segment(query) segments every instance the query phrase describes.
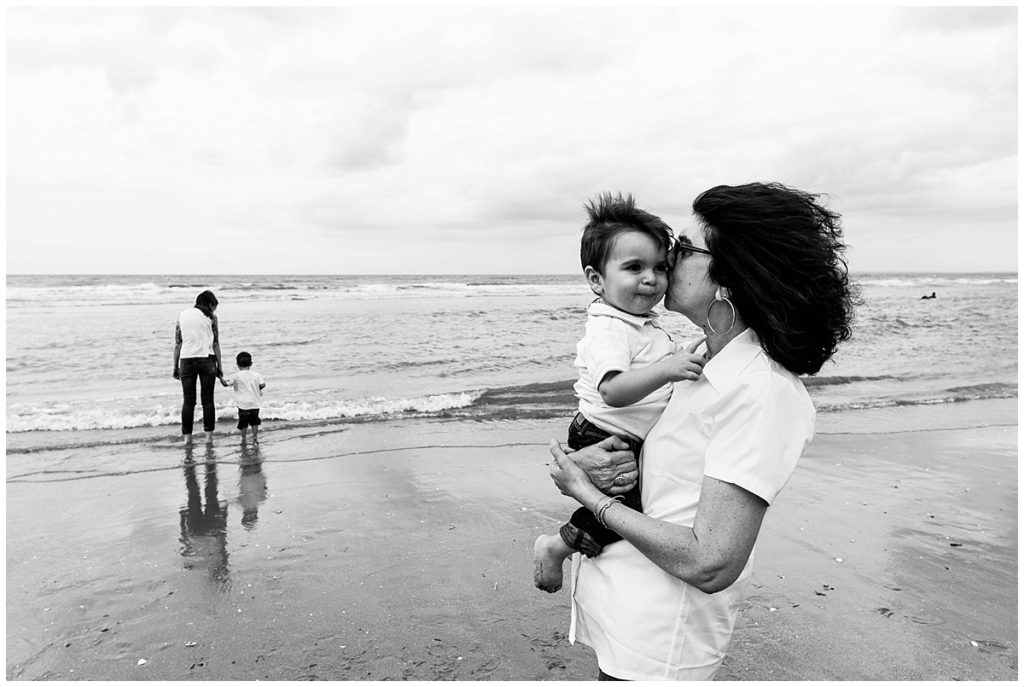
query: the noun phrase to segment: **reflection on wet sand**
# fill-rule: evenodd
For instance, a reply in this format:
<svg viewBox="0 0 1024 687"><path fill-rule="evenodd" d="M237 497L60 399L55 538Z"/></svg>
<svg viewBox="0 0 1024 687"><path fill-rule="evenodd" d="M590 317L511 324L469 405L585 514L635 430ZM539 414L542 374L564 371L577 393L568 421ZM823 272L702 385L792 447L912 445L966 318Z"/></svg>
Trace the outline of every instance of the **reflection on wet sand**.
<svg viewBox="0 0 1024 687"><path fill-rule="evenodd" d="M241 448L241 454L239 464L239 502L243 511L241 523L245 529L250 530L255 528L258 518L258 510L261 503L266 500L267 493L266 476L262 469L263 458L258 441L247 442L243 437Z"/></svg>
<svg viewBox="0 0 1024 687"><path fill-rule="evenodd" d="M227 545L227 502L219 499L216 458L212 444L207 444L205 448L204 489L200 492L191 446L186 448L184 471L187 494L186 506L180 510L180 552L184 560L183 566L188 570L206 569L209 578L219 591L226 591L229 583L229 571Z"/></svg>

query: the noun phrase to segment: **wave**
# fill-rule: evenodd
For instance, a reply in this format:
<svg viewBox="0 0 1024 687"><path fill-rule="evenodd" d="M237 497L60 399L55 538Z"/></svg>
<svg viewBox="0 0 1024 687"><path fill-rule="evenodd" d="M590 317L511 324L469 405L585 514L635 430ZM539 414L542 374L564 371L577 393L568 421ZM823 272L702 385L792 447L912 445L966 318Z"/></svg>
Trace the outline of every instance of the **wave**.
<svg viewBox="0 0 1024 687"><path fill-rule="evenodd" d="M946 390L946 394L955 400L975 400L987 398L1006 398L1017 397L1018 393L1018 384L993 382L973 385L954 387Z"/></svg>
<svg viewBox="0 0 1024 687"><path fill-rule="evenodd" d="M350 418L372 418L402 414L436 414L450 409L471 406L483 392L479 391L466 391L456 393L431 395L419 397L394 399L372 398L340 401L328 400L309 402L292 402L274 406L268 406L266 414L267 419L292 420L299 421Z"/></svg>
<svg viewBox="0 0 1024 687"><path fill-rule="evenodd" d="M509 419L524 418L543 419L563 416L570 417L577 405L572 381L559 381L527 384L484 390L471 405L446 410L445 416L472 417L478 419ZM1014 398L1018 397L1018 386L1013 383L989 383L949 388L913 397L880 397L863 399L836 400L834 387L845 384L891 380L902 381L899 377L880 375L876 376L842 376L805 379L817 410L824 412L873 408L943 404L980 400ZM816 392L815 387L822 387L821 392ZM900 389L897 385L888 389Z"/></svg>
<svg viewBox="0 0 1024 687"><path fill-rule="evenodd" d="M77 403L49 403L8 406L6 432L107 430L178 425L180 421L180 407L160 406L119 413L110 411L118 402L98 402L94 400ZM261 418L268 420L294 421L356 420L369 421L402 415L413 416L442 414L448 410L471 406L485 391L480 390L392 399L380 398L341 399L331 398L309 401L270 402L261 411ZM230 422L235 416L234 409L220 408L217 418L219 422Z"/></svg>
<svg viewBox="0 0 1024 687"><path fill-rule="evenodd" d="M805 386L810 388L825 386L829 386L862 382L872 382L890 380L900 380L900 377L889 375L863 376L853 375L855 376L835 376L813 377L807 377L802 380Z"/></svg>
<svg viewBox="0 0 1024 687"><path fill-rule="evenodd" d="M6 297L8 307L18 308L87 305L125 306L188 303L182 292L212 289L222 302L276 301L322 299L368 300L372 299L451 298L516 295L523 296L563 295L570 289L586 290L582 280L573 276L539 276L533 277L510 277L467 281L433 277L316 277L280 276L260 279L250 276L235 279L219 277L203 282L135 280L125 277L97 277L91 278L55 277L49 278L15 276L8 278Z"/></svg>
<svg viewBox="0 0 1024 687"><path fill-rule="evenodd" d="M901 377L879 375L875 376L839 376L804 379L816 407L821 413L876 408L943 404L990 399L1017 398L1018 385L1006 383L988 383L950 388L917 397L885 397L836 400L834 387L860 382L873 382L889 380L901 381ZM462 416L470 416L481 419L549 418L572 415L577 404L572 381L528 384L487 390L470 406L447 414ZM889 389L899 389L896 385Z"/></svg>
<svg viewBox="0 0 1024 687"><path fill-rule="evenodd" d="M563 295L577 291L583 296L589 293L583 280L576 274L561 275L490 275L468 276L453 275L355 276L323 275L214 275L194 278L166 275L8 275L6 296L8 308L96 305L111 306L173 304L188 302L193 292L212 288L223 302L279 301L321 299L344 299L348 300ZM867 274L854 276L861 285L871 288L913 290L915 296L934 290L992 286L1016 286L1017 274Z"/></svg>
<svg viewBox="0 0 1024 687"><path fill-rule="evenodd" d="M372 397L349 399L327 396L312 399L270 401L261 411L261 417L269 421L298 422L372 422L406 416L490 420L513 419L545 419L571 415L577 404L572 379L467 390L405 398ZM906 378L888 375L854 375L850 376L812 377L803 380L820 412L906 406L930 405L989 399L1017 398L1018 384L994 382L923 391L918 384L904 390ZM134 409L118 413L110 409L126 406L123 401L94 399L87 401L9 405L7 411L7 432L109 430L177 425L180 420L179 406L169 404L141 407L146 401L138 400ZM887 382L869 398L850 393L851 398L843 398L843 385ZM221 407L218 421L227 422L234 420L234 408Z"/></svg>
<svg viewBox="0 0 1024 687"><path fill-rule="evenodd" d="M302 339L275 341L269 341L261 343L261 347L266 349L277 348L288 348L309 345L317 343L327 338L327 333L320 336L307 339Z"/></svg>
<svg viewBox="0 0 1024 687"><path fill-rule="evenodd" d="M862 286L889 288L922 288L930 286L940 287L955 286L1015 285L1019 282L1016 274L995 274L941 274L887 275L854 275L855 281Z"/></svg>
<svg viewBox="0 0 1024 687"><path fill-rule="evenodd" d="M1018 388L1016 384L988 383L947 389L937 393L911 398L883 398L830 401L814 401L818 412L830 412L897 407L905 407L949 404L990 399L1018 398Z"/></svg>

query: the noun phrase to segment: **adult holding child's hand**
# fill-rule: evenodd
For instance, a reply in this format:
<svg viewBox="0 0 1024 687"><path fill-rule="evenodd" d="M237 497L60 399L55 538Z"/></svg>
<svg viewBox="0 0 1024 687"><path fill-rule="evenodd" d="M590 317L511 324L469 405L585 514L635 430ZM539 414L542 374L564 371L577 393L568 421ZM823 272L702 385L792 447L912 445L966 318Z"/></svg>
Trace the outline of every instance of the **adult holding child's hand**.
<svg viewBox="0 0 1024 687"><path fill-rule="evenodd" d="M813 436L814 408L798 375L815 374L849 336L854 298L848 279L839 216L817 204L815 196L777 184L752 184L734 187L720 186L704 192L693 203L696 225L681 232L675 245L664 307L684 315L705 332L706 362L697 376L684 358L681 380L676 382L664 412L647 436L641 454L642 513L621 505L607 485L607 474L620 471L624 459L604 442L568 454L552 441L550 475L561 492L575 499L622 538L594 557L574 556L571 639L591 646L597 654L600 679L655 680L711 679L725 656L752 563L754 547L766 510L789 479L803 450ZM680 353L696 354L695 346Z"/></svg>
<svg viewBox="0 0 1024 687"><path fill-rule="evenodd" d="M222 367L218 323L215 313L218 305L218 300L211 290L205 290L198 295L194 307L185 309L179 314L175 330L174 367L173 377L181 381L183 392L183 402L181 414L182 431L186 445L191 444L196 400L196 385L199 381L204 428L208 442L212 438L216 417L214 398L215 379L219 379L223 386L227 386Z"/></svg>

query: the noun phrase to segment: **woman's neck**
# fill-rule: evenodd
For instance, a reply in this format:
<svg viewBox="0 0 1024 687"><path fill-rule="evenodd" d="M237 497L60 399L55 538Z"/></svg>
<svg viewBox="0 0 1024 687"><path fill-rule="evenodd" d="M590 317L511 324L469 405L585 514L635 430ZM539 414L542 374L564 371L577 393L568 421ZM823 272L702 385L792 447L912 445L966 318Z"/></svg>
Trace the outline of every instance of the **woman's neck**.
<svg viewBox="0 0 1024 687"><path fill-rule="evenodd" d="M733 326L727 331L720 333L714 333L706 323L702 328L706 338L706 345L709 359L713 357L725 347L731 341L746 330L748 326L738 316Z"/></svg>

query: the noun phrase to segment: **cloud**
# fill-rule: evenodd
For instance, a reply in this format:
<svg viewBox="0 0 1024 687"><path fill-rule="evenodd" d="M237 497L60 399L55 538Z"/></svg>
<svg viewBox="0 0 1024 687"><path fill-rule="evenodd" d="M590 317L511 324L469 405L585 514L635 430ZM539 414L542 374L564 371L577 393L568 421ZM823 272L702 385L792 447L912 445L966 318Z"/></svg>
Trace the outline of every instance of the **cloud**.
<svg viewBox="0 0 1024 687"><path fill-rule="evenodd" d="M974 7L930 7L898 8L895 13L895 24L898 29L905 28L915 30L928 31L943 35L955 33L986 31L991 29L1004 30L1012 30L1016 28L1017 14L1017 7Z"/></svg>
<svg viewBox="0 0 1024 687"><path fill-rule="evenodd" d="M464 273L470 267L520 269L572 264L584 200L603 190L633 192L641 204L675 225L686 222L692 197L714 184L777 181L831 195L854 233L877 222L903 221L907 246L925 238L910 217L949 233L975 218L1015 233L1017 120L1016 12L959 8L521 8L190 7L126 9L17 7L8 9L8 132L9 236L42 235L58 247L76 218L97 235L152 237L126 229L150 211L153 227L230 246L258 234L264 241L268 272L301 241L312 258L344 272L358 256L398 272L410 270L443 244L433 264ZM38 204L55 205L74 197L76 216L33 211ZM505 247L473 258L482 236ZM33 255L14 244L14 264L34 264Z"/></svg>

